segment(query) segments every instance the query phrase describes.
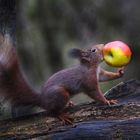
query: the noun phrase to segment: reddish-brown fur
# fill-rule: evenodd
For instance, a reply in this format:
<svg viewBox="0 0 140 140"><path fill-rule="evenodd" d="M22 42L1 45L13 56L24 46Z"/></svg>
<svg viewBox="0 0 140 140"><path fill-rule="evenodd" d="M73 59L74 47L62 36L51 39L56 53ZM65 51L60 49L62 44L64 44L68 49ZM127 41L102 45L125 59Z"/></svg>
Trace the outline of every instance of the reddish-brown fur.
<svg viewBox="0 0 140 140"><path fill-rule="evenodd" d="M123 74L123 69L120 70L116 73L108 72L100 68L99 65L103 60L102 49L104 45L102 44L91 47L93 48L83 50L77 49L73 49L71 52L71 56L79 59L80 64L74 67L68 68L60 71L51 76L46 82L42 88L41 93L37 93L36 91L32 89L25 79L21 71L19 61L16 50L11 40L9 35L0 36L1 41L0 50L0 93L7 98L5 99L10 99L12 104L17 105L31 105L38 106L43 108L47 110L48 115L55 116L62 115L63 110L66 106L69 101L70 97L78 93L82 92L89 96L93 99L103 104L108 104L115 103L115 101L110 101L106 99L100 89L99 85L99 81L106 81L115 79L121 77Z"/></svg>

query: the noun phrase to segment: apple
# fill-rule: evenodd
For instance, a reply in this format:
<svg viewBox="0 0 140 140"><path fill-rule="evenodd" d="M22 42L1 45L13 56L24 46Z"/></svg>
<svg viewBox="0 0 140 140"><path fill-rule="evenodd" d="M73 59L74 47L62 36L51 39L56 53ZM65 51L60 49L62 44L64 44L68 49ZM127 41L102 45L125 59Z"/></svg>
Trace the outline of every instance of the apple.
<svg viewBox="0 0 140 140"><path fill-rule="evenodd" d="M120 67L124 66L128 64L131 58L131 53L132 55L130 48L129 49L128 45L121 41L112 41L114 42L110 42L104 45L103 50L103 56L106 63L114 67Z"/></svg>

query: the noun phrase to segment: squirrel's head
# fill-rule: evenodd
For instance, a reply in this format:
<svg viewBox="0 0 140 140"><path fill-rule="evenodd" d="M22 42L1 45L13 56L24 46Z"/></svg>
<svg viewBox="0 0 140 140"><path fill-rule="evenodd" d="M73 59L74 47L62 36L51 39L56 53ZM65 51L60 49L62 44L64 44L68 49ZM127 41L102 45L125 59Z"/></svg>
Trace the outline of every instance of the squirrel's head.
<svg viewBox="0 0 140 140"><path fill-rule="evenodd" d="M96 45L86 49L79 49L75 48L70 51L70 56L74 57L72 58L77 58L79 59L81 63L86 64L92 65L93 64L97 64L103 61L103 54L102 49L103 51L104 44L99 44L97 45Z"/></svg>

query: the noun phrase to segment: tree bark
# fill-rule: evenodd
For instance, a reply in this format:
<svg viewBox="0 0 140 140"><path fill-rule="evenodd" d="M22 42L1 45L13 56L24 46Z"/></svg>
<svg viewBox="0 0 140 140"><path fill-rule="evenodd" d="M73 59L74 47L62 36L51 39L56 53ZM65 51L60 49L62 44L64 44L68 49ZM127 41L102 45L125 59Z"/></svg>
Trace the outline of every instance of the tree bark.
<svg viewBox="0 0 140 140"><path fill-rule="evenodd" d="M68 112L74 118L73 125L62 125L62 122L56 118L47 117L44 111L40 113L9 120L0 121L0 139L28 139L35 138L42 139L65 140L84 140L82 139L91 140L105 140L114 139L112 140L119 139L140 139L140 82L136 80L129 80L131 81L123 82L109 90L105 95L109 99L118 99L118 105L106 106L102 106L94 102L82 104L66 109L65 112Z"/></svg>

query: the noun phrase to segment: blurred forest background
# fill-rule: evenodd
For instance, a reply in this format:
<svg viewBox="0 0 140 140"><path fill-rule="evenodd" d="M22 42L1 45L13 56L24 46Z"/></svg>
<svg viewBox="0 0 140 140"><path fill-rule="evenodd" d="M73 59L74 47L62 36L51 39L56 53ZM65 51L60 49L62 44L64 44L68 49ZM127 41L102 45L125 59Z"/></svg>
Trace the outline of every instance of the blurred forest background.
<svg viewBox="0 0 140 140"><path fill-rule="evenodd" d="M119 80L112 81L105 83L100 84L104 92L119 82L134 78L140 79L140 23L140 1L138 0L133 1L131 0L68 0L20 0L16 2L16 7L15 11L16 19L16 34L13 23L11 24L12 28L10 32L15 40L15 36L16 36L17 42L17 47L25 74L32 85L38 90L42 87L41 86L50 75L57 71L70 66L74 65L79 62L68 57L68 50L75 47L78 48L82 48L87 47L92 44L105 43L115 40L121 40L127 43L130 47L133 53L132 62L127 66L124 77ZM78 103L87 101L89 98L82 95L73 98L74 102ZM116 70L103 63L102 66L110 70Z"/></svg>

